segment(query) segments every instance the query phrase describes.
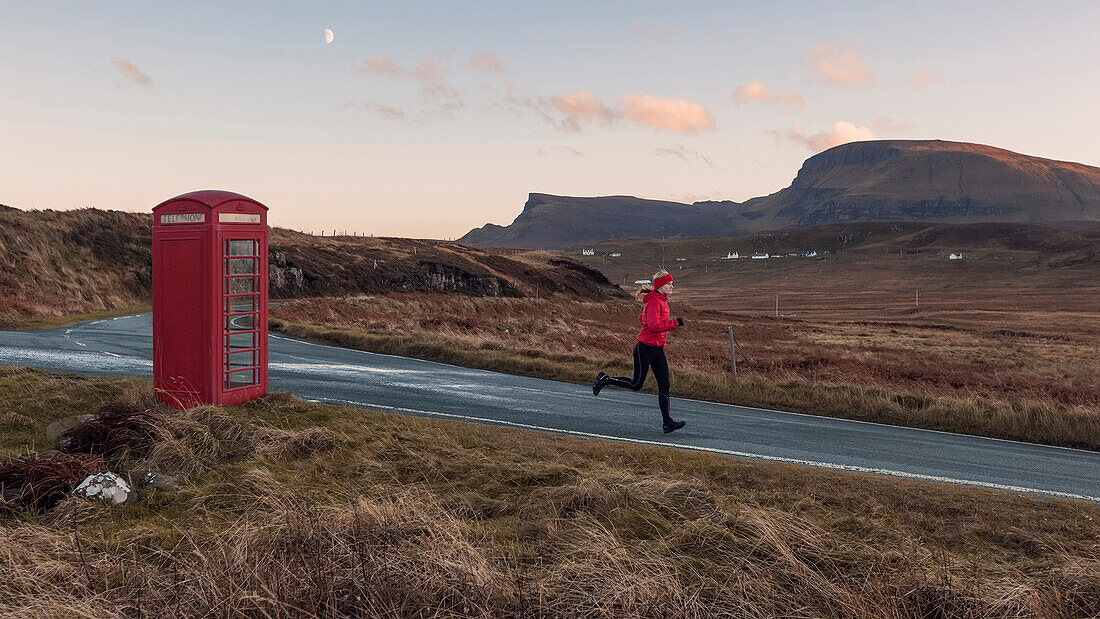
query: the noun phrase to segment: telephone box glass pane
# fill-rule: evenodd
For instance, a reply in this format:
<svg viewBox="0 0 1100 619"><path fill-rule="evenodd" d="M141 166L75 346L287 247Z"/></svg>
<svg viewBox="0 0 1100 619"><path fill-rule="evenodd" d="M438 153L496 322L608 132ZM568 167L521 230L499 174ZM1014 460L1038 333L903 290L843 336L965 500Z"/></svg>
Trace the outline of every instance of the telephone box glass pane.
<svg viewBox="0 0 1100 619"><path fill-rule="evenodd" d="M243 371L232 372L225 375L225 389L229 389L257 384L257 370L245 370Z"/></svg>
<svg viewBox="0 0 1100 619"><path fill-rule="evenodd" d="M237 294L252 293L256 292L256 279L253 277L231 277L226 279L226 293L231 294Z"/></svg>
<svg viewBox="0 0 1100 619"><path fill-rule="evenodd" d="M228 260L227 270L227 274L232 275L251 275L256 274L256 258L232 258Z"/></svg>
<svg viewBox="0 0 1100 619"><path fill-rule="evenodd" d="M225 317L225 332L249 331L256 329L256 314L246 314L244 315Z"/></svg>
<svg viewBox="0 0 1100 619"><path fill-rule="evenodd" d="M251 312L257 310L255 296L228 297L226 300L226 313L238 313Z"/></svg>
<svg viewBox="0 0 1100 619"><path fill-rule="evenodd" d="M234 333L225 337L227 350L236 350L257 348L257 340L255 332L248 332L244 333Z"/></svg>
<svg viewBox="0 0 1100 619"><path fill-rule="evenodd" d="M226 370L230 370L253 367L257 365L256 360L257 351L249 351L247 352L238 352L225 355Z"/></svg>
<svg viewBox="0 0 1100 619"><path fill-rule="evenodd" d="M256 250L256 241L252 240L228 240L229 248L228 255L233 256L252 256L257 255Z"/></svg>

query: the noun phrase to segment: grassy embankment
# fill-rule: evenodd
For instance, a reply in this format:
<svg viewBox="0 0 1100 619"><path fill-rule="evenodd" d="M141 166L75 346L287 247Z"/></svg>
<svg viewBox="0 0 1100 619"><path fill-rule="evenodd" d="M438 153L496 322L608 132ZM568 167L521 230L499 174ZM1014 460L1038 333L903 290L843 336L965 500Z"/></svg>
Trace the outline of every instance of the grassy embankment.
<svg viewBox="0 0 1100 619"><path fill-rule="evenodd" d="M113 507L69 498L49 513L14 510L0 516L0 616L214 615L219 616L506 616L1096 616L1100 608L1100 505L974 489L543 434L307 403L282 393L235 408L200 407L183 413L164 411L150 402L148 381L62 375L11 367L0 369L0 457L47 447L41 428L62 415L87 412L120 398L162 411L162 442L144 457L123 456L110 466L134 477L149 469L182 477L180 490L144 491L138 504Z"/></svg>
<svg viewBox="0 0 1100 619"><path fill-rule="evenodd" d="M1015 331L998 326L922 324L918 321L828 322L700 310L673 300L673 314L686 317L686 326L671 337L668 352L673 371L673 394L677 396L1090 449L1100 449L1100 354L1095 333L1065 330L1062 337L1049 338L1028 328ZM342 346L571 382L589 383L601 368L615 375L631 375L630 358L640 305L631 301L586 302L563 299L500 299L429 295L392 295L346 299L314 299L289 302L272 309L272 328L289 335ZM751 372L740 359L741 379L730 376L727 325L731 325L757 369Z"/></svg>

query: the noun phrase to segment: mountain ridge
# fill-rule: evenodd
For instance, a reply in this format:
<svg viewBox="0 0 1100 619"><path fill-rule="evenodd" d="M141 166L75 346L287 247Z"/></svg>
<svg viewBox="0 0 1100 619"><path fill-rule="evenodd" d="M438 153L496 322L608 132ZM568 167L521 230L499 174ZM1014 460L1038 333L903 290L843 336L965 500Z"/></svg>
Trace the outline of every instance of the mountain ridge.
<svg viewBox="0 0 1100 619"><path fill-rule="evenodd" d="M936 221L948 223L1000 222L1057 225L1063 222L1100 222L1100 168L1078 163L1036 157L986 145L938 140L877 140L842 144L808 158L787 188L740 203L732 201L701 201L688 204L623 196L573 197L532 192L520 215L508 226L489 224L466 233L459 242L480 245L556 248L623 237L737 236L762 230L858 221Z"/></svg>

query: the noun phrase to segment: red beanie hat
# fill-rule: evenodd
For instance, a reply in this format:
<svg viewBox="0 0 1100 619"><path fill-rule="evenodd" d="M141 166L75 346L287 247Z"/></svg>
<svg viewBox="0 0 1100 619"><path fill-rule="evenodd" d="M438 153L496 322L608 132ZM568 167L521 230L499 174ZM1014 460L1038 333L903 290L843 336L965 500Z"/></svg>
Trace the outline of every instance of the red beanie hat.
<svg viewBox="0 0 1100 619"><path fill-rule="evenodd" d="M658 290L665 285L673 281L673 276L667 273L666 274L656 279L653 283L654 290Z"/></svg>

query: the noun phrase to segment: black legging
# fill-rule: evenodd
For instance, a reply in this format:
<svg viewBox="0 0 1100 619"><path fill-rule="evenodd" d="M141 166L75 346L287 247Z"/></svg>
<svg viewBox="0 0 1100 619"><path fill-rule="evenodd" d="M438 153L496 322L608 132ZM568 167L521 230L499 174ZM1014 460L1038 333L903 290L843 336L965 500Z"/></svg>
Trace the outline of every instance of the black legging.
<svg viewBox="0 0 1100 619"><path fill-rule="evenodd" d="M609 378L607 384L630 389L636 391L641 389L646 379L648 370L651 366L659 388L659 404L662 416L665 421L671 421L669 410L670 406L669 397L670 383L668 365L663 346L652 346L637 341L634 351L634 374L633 379L622 377Z"/></svg>

